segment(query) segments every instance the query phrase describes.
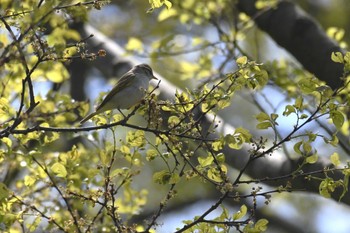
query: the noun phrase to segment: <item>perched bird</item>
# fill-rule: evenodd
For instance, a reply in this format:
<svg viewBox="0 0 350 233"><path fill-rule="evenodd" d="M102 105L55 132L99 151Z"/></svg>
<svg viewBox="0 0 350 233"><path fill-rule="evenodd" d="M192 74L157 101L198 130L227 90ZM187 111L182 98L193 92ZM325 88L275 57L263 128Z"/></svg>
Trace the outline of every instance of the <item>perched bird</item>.
<svg viewBox="0 0 350 233"><path fill-rule="evenodd" d="M157 79L153 74L153 72L150 66L146 64L140 64L135 66L121 77L116 84L112 89L104 98L100 104L96 107L95 111L83 118L79 123L82 124L94 116L99 114L108 110L117 109L120 111L120 109L127 109L133 106L143 99L149 86L149 81L152 79Z"/></svg>

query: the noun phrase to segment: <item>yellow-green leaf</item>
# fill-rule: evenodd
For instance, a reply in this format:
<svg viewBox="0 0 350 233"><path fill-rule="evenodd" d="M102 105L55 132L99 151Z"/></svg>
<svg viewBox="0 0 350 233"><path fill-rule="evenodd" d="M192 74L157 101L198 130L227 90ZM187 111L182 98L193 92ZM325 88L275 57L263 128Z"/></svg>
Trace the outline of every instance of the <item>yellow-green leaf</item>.
<svg viewBox="0 0 350 233"><path fill-rule="evenodd" d="M154 173L153 177L153 181L160 184L167 184L169 181L171 177L171 174L167 171L164 170L159 172Z"/></svg>
<svg viewBox="0 0 350 233"><path fill-rule="evenodd" d="M327 35L339 42L342 40L345 34L345 30L341 28L334 27L330 27L329 29L328 27L326 34L327 32Z"/></svg>
<svg viewBox="0 0 350 233"><path fill-rule="evenodd" d="M170 9L172 7L172 3L168 0L164 0L163 4L164 2L164 5L168 8L166 9Z"/></svg>
<svg viewBox="0 0 350 233"><path fill-rule="evenodd" d="M158 21L160 22L172 17L176 16L177 14L177 10L173 9L174 8L168 9L164 8L159 14L158 17Z"/></svg>
<svg viewBox="0 0 350 233"><path fill-rule="evenodd" d="M310 164L312 164L316 163L318 159L318 155L316 154L314 154L306 158L306 162Z"/></svg>
<svg viewBox="0 0 350 233"><path fill-rule="evenodd" d="M308 142L303 142L303 149L304 153L309 154L311 152L312 148L311 144Z"/></svg>
<svg viewBox="0 0 350 233"><path fill-rule="evenodd" d="M143 46L142 42L138 38L132 37L130 38L129 38L128 42L125 47L127 49L125 50L132 51L143 52Z"/></svg>
<svg viewBox="0 0 350 233"><path fill-rule="evenodd" d="M248 60L249 59L245 56L241 56L243 57L238 57L240 58L236 59L236 62L238 66L242 66L246 64L247 64Z"/></svg>
<svg viewBox="0 0 350 233"><path fill-rule="evenodd" d="M299 110L301 110L303 106L303 97L302 96L298 96L295 101L295 102L294 106Z"/></svg>
<svg viewBox="0 0 350 233"><path fill-rule="evenodd" d="M27 223L28 232L34 232L37 228L41 222L42 219L41 216L37 216L36 218L35 216L35 220L30 222L31 223Z"/></svg>
<svg viewBox="0 0 350 233"><path fill-rule="evenodd" d="M256 118L259 122L268 121L270 120L270 116L267 114L263 112L260 112L257 116L256 114Z"/></svg>
<svg viewBox="0 0 350 233"><path fill-rule="evenodd" d="M1 141L3 143L9 148L11 148L12 144L12 142L10 138L2 138Z"/></svg>
<svg viewBox="0 0 350 233"><path fill-rule="evenodd" d="M146 156L147 161L151 161L155 159L158 155L158 151L154 149L149 149L148 151L147 149Z"/></svg>
<svg viewBox="0 0 350 233"><path fill-rule="evenodd" d="M26 175L24 178L24 183L27 187L31 186L35 183L36 179L32 176Z"/></svg>
<svg viewBox="0 0 350 233"><path fill-rule="evenodd" d="M179 174L175 173L171 174L169 181L169 184L175 184L179 182L180 181L180 177Z"/></svg>
<svg viewBox="0 0 350 233"><path fill-rule="evenodd" d="M219 141L216 141L212 143L212 147L214 151L218 151L222 149L223 147L223 143L220 139Z"/></svg>
<svg viewBox="0 0 350 233"><path fill-rule="evenodd" d="M221 173L218 168L214 167L216 168L210 168L207 173L208 178L216 182L221 182L223 181ZM227 173L227 168L222 163L221 167L221 171L225 174Z"/></svg>
<svg viewBox="0 0 350 233"><path fill-rule="evenodd" d="M0 201L8 197L10 192L9 191L7 187L4 183L0 183Z"/></svg>
<svg viewBox="0 0 350 233"><path fill-rule="evenodd" d="M246 205L242 205L240 208L240 210L233 215L233 220L237 220L240 219L246 215L248 209Z"/></svg>
<svg viewBox="0 0 350 233"><path fill-rule="evenodd" d="M332 112L331 110L330 116L332 120L334 125L335 125L338 130L341 128L344 123L345 119L343 115L340 111L334 110Z"/></svg>
<svg viewBox="0 0 350 233"><path fill-rule="evenodd" d="M336 62L337 63L344 63L343 54L340 52L332 52L331 57L332 61Z"/></svg>
<svg viewBox="0 0 350 233"><path fill-rule="evenodd" d="M149 0L149 2L152 8L158 8L162 6L163 4L162 0Z"/></svg>
<svg viewBox="0 0 350 233"><path fill-rule="evenodd" d="M330 160L334 166L339 166L341 162L340 161L338 153L334 152L336 153L334 153L330 156Z"/></svg>
<svg viewBox="0 0 350 233"><path fill-rule="evenodd" d="M261 122L263 123L259 123L257 126L257 129L269 129L267 128L272 127L272 124L269 122Z"/></svg>
<svg viewBox="0 0 350 233"><path fill-rule="evenodd" d="M179 117L175 116L170 116L168 120L168 124L171 125L175 125L179 123L180 121Z"/></svg>
<svg viewBox="0 0 350 233"><path fill-rule="evenodd" d="M145 132L140 130L134 131L136 132L129 131L126 138L128 143L130 144L130 146L140 147L144 145L145 141L145 135L144 137Z"/></svg>
<svg viewBox="0 0 350 233"><path fill-rule="evenodd" d="M269 223L268 220L264 219L259 219L256 223L254 227L254 228L260 232L266 231L267 229L267 224Z"/></svg>
<svg viewBox="0 0 350 233"><path fill-rule="evenodd" d="M294 106L290 105L286 105L285 108L284 113L283 111L283 116L288 116L292 113L295 113L296 111Z"/></svg>
<svg viewBox="0 0 350 233"><path fill-rule="evenodd" d="M235 136L236 134L240 134L243 137L245 142L250 142L251 138L252 138L252 134L249 132L250 131L246 129L241 127L237 127L239 128L236 128L235 132Z"/></svg>
<svg viewBox="0 0 350 233"><path fill-rule="evenodd" d="M51 81L56 83L60 83L68 79L69 78L69 74L66 68L64 67L62 63L56 62L55 64L54 62L52 68L45 73L46 78Z"/></svg>
<svg viewBox="0 0 350 233"><path fill-rule="evenodd" d="M212 156L207 156L206 158L198 157L198 161L201 166L204 167L208 166L212 164L214 160Z"/></svg>
<svg viewBox="0 0 350 233"><path fill-rule="evenodd" d="M300 141L296 143L295 144L293 147L294 151L299 154L302 154L301 150L300 149L300 148L303 143L304 142Z"/></svg>
<svg viewBox="0 0 350 233"><path fill-rule="evenodd" d="M127 145L123 145L120 147L120 151L124 154L130 154L131 152L130 147L126 146Z"/></svg>
<svg viewBox="0 0 350 233"><path fill-rule="evenodd" d="M55 163L51 166L52 173L53 172L59 177L63 177L63 178L67 176L67 170L66 170L65 166L60 163L57 162Z"/></svg>

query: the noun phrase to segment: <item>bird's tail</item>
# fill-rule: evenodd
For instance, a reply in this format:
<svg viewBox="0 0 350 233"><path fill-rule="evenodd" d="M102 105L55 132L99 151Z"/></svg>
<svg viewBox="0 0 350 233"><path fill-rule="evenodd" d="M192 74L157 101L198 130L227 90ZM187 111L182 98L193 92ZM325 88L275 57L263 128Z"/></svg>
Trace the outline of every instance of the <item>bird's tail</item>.
<svg viewBox="0 0 350 233"><path fill-rule="evenodd" d="M90 119L94 116L98 114L98 112L92 112L92 113L83 118L80 122L80 126L81 125Z"/></svg>

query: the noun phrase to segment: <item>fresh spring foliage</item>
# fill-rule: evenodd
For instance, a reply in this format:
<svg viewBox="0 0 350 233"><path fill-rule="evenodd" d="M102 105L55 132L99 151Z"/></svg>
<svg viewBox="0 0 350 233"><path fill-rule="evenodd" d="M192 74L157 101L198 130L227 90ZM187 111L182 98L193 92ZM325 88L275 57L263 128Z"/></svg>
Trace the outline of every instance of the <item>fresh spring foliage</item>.
<svg viewBox="0 0 350 233"><path fill-rule="evenodd" d="M176 77L191 86L174 91L172 99L161 99L157 94L162 91L162 82L150 89L144 101L125 115L108 113L93 117L94 127L78 126L79 119L88 112L88 103L75 101L65 90L52 88L46 93L40 92L38 87L42 82L70 87L72 78L67 68L77 59L93 65L109 51L90 52L86 47L91 37L84 38L70 26L76 21L86 22L89 12L102 9L108 1L1 1L0 29L0 155L0 230L6 232L156 232L164 212L169 208L194 202L204 193L211 202L209 207L197 216L184 216L183 225L177 227L176 232L228 232L232 230L249 233L267 231L269 218L258 218L259 205L269 205L274 195L299 190L294 183L301 179L317 185L319 195L332 199L336 190L341 193L334 198L341 201L348 192L350 170L344 158L337 152L327 154L316 149L321 142L324 147L340 147L339 135L348 135L348 122L346 113L348 109L350 53L333 53L330 59L344 65L343 87L333 90L308 72L285 61L258 62L240 45L254 26L252 18L236 10L228 0L149 1L149 8L144 10L145 17L154 17L159 25L174 21L187 30L208 28L216 33L215 41L195 32L188 43L180 43L182 36L171 30L162 35L155 33L153 42L146 45L142 38L131 35L125 47L129 53L148 55L155 67L161 61L176 68ZM227 129L220 115L232 107L232 101L243 93L248 93L259 110L254 116L245 116L251 127L240 126ZM254 173L254 166L267 166L268 159L279 157L291 162L293 170L274 176L259 176ZM281 103L283 111L278 112L276 105L265 91L270 88L279 89L285 97ZM257 1L256 8L263 10L274 7L278 1ZM287 120L293 127L281 135L281 120ZM321 158L330 161L321 169L311 169ZM313 123L332 130L319 132L308 128ZM226 16L236 24L221 26L220 16ZM195 53L191 58L185 55L191 52ZM266 106L259 101L265 98Z"/></svg>

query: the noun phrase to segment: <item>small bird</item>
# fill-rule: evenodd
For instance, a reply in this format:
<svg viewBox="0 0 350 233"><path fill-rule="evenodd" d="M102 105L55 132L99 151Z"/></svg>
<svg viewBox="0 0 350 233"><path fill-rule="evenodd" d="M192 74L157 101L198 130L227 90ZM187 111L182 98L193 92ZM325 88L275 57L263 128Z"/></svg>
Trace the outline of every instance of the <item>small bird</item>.
<svg viewBox="0 0 350 233"><path fill-rule="evenodd" d="M149 86L149 81L153 79L159 80L153 75L153 72L150 66L146 64L140 64L135 66L121 77L116 84L112 89L104 98L100 104L96 107L95 111L83 118L79 123L82 124L94 116L99 114L108 110L117 109L120 111L120 109L127 109L133 106L139 102L143 99Z"/></svg>

